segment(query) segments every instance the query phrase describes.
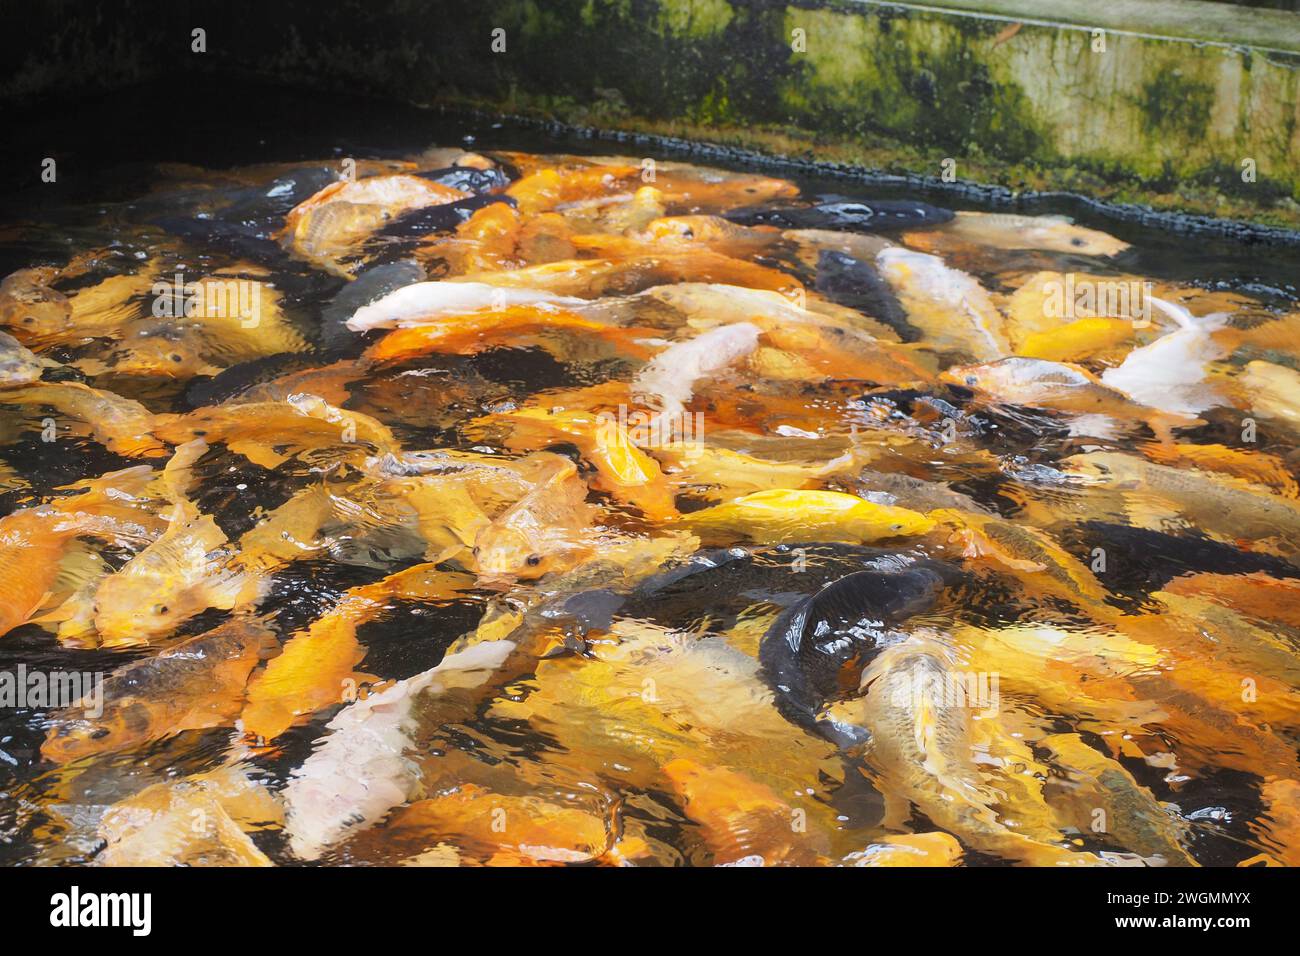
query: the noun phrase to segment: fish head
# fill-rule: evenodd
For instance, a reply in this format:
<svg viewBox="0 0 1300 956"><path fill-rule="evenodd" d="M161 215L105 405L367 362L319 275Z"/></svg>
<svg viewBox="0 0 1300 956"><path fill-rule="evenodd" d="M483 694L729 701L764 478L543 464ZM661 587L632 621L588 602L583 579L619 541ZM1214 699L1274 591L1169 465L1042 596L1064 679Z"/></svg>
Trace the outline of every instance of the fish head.
<svg viewBox="0 0 1300 956"><path fill-rule="evenodd" d="M110 354L108 364L112 372L125 375L154 376L189 379L197 375L214 375L219 369L205 361L196 344L183 338L161 335L146 335L135 338Z"/></svg>
<svg viewBox="0 0 1300 956"><path fill-rule="evenodd" d="M498 521L482 529L476 537L472 557L480 583L491 584L537 579L545 575L570 570L593 552L589 544L567 534L560 528L540 528L526 529L510 523Z"/></svg>
<svg viewBox="0 0 1300 956"><path fill-rule="evenodd" d="M1102 257L1115 256L1129 248L1129 244L1105 233L1076 225L1069 218L1044 216L1035 218L1027 230L1026 239L1036 247L1052 251Z"/></svg>
<svg viewBox="0 0 1300 956"><path fill-rule="evenodd" d="M1096 484L1104 484L1110 487L1128 490L1140 488L1142 484L1140 461L1131 461L1128 456L1122 454L1099 452L1092 452L1066 457L1061 463L1065 472L1070 475L1081 478Z"/></svg>
<svg viewBox="0 0 1300 956"><path fill-rule="evenodd" d="M939 374L940 380L944 383L978 391L988 391L997 373L992 364L972 364L970 365L954 365Z"/></svg>
<svg viewBox="0 0 1300 956"><path fill-rule="evenodd" d="M194 589L181 580L179 575L160 573L131 574L124 571L106 578L97 590L92 608L96 629L105 645L136 644L172 633L187 620L205 610L208 605Z"/></svg>
<svg viewBox="0 0 1300 956"><path fill-rule="evenodd" d="M40 285L24 283L10 283L7 279L4 287L0 289L0 324L7 326L23 335L37 338L64 332L72 327L72 307L69 299L59 291Z"/></svg>
<svg viewBox="0 0 1300 956"><path fill-rule="evenodd" d="M145 739L152 723L150 711L145 702L137 700L113 708L98 718L70 711L55 717L41 746L41 756L58 764L65 764L88 756L128 749Z"/></svg>

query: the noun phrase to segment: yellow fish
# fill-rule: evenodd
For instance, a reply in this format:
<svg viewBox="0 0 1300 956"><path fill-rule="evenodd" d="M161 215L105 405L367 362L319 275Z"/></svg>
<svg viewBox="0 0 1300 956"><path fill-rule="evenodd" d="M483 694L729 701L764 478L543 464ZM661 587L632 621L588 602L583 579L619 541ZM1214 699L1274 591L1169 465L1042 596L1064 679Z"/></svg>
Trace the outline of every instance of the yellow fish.
<svg viewBox="0 0 1300 956"><path fill-rule="evenodd" d="M876 504L853 495L831 491L778 489L751 493L724 504L688 514L681 520L692 530L705 535L722 538L742 536L768 543L790 543L814 541L837 541L859 543L924 534L936 525L932 518L908 509Z"/></svg>

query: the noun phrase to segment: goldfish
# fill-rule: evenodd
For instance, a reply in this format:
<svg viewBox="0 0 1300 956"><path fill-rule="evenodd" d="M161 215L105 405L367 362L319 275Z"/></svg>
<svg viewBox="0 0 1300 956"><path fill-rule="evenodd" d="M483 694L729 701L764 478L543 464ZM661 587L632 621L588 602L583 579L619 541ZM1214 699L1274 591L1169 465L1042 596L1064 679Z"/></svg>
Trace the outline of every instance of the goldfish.
<svg viewBox="0 0 1300 956"><path fill-rule="evenodd" d="M1129 248L1129 244L1100 231L1078 226L1065 216L1026 216L1017 214L958 211L950 222L926 233L908 233L904 240L911 243L915 237L951 237L978 245L1001 249L1038 249L1053 252L1112 258Z"/></svg>
<svg viewBox="0 0 1300 956"><path fill-rule="evenodd" d="M46 368L57 367L57 363L41 358L16 339L6 333L0 332L0 389L20 385L28 385L40 380Z"/></svg>
<svg viewBox="0 0 1300 956"><path fill-rule="evenodd" d="M555 209L562 204L598 196L607 196L626 191L626 186L641 173L638 166L621 163L615 165L560 168L544 168L528 173L507 187L506 194L514 199L521 213L527 216Z"/></svg>
<svg viewBox="0 0 1300 956"><path fill-rule="evenodd" d="M1150 442L1139 446L1143 455L1161 464L1186 467L1207 472L1220 472L1264 487L1276 493L1292 498L1300 497L1300 486L1281 459L1262 451L1238 449L1215 443L1201 444Z"/></svg>
<svg viewBox="0 0 1300 956"><path fill-rule="evenodd" d="M242 769L229 767L176 780L155 784L107 808L99 824L99 836L105 845L94 861L102 866L234 866L267 867L274 865L247 834L282 822L283 813L274 797Z"/></svg>
<svg viewBox="0 0 1300 956"><path fill-rule="evenodd" d="M65 764L85 756L127 750L180 732L232 725L242 708L246 681L263 656L279 651L270 629L261 621L237 617L228 623L167 648L155 656L143 658L115 670L103 683L103 714L90 716L77 707L54 714L41 749L43 758Z"/></svg>
<svg viewBox="0 0 1300 956"><path fill-rule="evenodd" d="M591 414L574 410L551 410L528 406L501 416L512 426L511 446L525 447L552 440L573 442L586 460L594 466L597 473L592 485L638 508L651 520L663 520L677 514L666 479L658 463L633 443L625 426L612 416Z"/></svg>
<svg viewBox="0 0 1300 956"><path fill-rule="evenodd" d="M389 220L413 210L467 198L468 193L417 177L399 173L331 183L295 207L288 214L279 237L286 246L304 259L344 275L350 272L338 261L360 240Z"/></svg>
<svg viewBox="0 0 1300 956"><path fill-rule="evenodd" d="M1007 335L1005 319L985 289L972 277L948 267L937 257L895 247L883 249L875 259L882 275L895 290L911 324L923 330L931 347L963 352L982 362L989 362L1009 355L1012 351Z"/></svg>
<svg viewBox="0 0 1300 956"><path fill-rule="evenodd" d="M1016 746L1010 737L998 737L988 721L973 721L974 705L946 699L953 682L954 667L946 650L929 638L916 636L884 650L863 672L861 697L830 708L837 720L861 723L871 734L864 758L881 787L895 803L891 819L902 819L908 805L914 806L937 826L958 836L966 846L1031 865L1100 865L1106 862L1095 854L1068 850L1041 793L1041 783L1016 769L1017 763L997 759L997 745ZM978 762L975 757L990 746L979 738L993 734L994 752ZM1025 804L1004 804L1012 792L1020 794Z"/></svg>
<svg viewBox="0 0 1300 956"><path fill-rule="evenodd" d="M1165 585L1166 592L1182 595L1194 594L1204 597L1261 621L1282 624L1300 629L1300 606L1293 599L1300 595L1300 581L1293 579L1275 579L1262 574L1218 574L1205 572L1176 577Z"/></svg>
<svg viewBox="0 0 1300 956"><path fill-rule="evenodd" d="M346 324L349 329L360 332L378 328L410 328L437 324L448 318L488 310L501 310L516 307L539 307L570 308L583 305L586 300L527 288L514 289L478 282L447 281L417 283L403 287L356 311Z"/></svg>
<svg viewBox="0 0 1300 956"><path fill-rule="evenodd" d="M55 276L54 270L38 269L25 269L12 273L0 282L0 323L12 329L26 339L48 340L68 332L72 322L72 306L67 296L47 285Z"/></svg>
<svg viewBox="0 0 1300 956"><path fill-rule="evenodd" d="M1281 421L1289 425L1300 423L1300 375L1295 370L1267 362L1257 360L1249 362L1237 379L1248 392L1251 410L1259 414Z"/></svg>
<svg viewBox="0 0 1300 956"><path fill-rule="evenodd" d="M558 329L575 333L608 336L631 352L642 350L629 340L629 332L605 322L587 318L575 312L549 306L519 305L501 309L446 316L435 324L396 328L366 350L364 358L377 362L395 362L434 352L469 352L484 348L507 337L512 341L530 329L546 331Z"/></svg>
<svg viewBox="0 0 1300 956"><path fill-rule="evenodd" d="M15 510L0 519L0 584L7 598L0 605L0 637L30 620L56 591L63 562L79 536L94 536L140 542L156 531L144 497L154 475L146 465L107 474L74 487L80 493L60 498L38 507Z"/></svg>
<svg viewBox="0 0 1300 956"><path fill-rule="evenodd" d="M907 509L875 504L854 495L831 491L781 489L755 492L726 503L690 513L681 520L691 529L722 537L733 535L749 537L771 543L788 543L812 541L840 541L860 543L923 534L934 528L934 521L925 515Z"/></svg>
<svg viewBox="0 0 1300 956"><path fill-rule="evenodd" d="M321 617L288 639L282 652L253 677L248 686L247 699L239 719L244 733L265 741L273 741L292 726L327 706L344 702L351 691L376 680L371 676L354 672L366 652L356 638L357 629L399 600L445 601L454 599L473 584L465 575L439 571L427 562L391 575L376 582L350 589Z"/></svg>
<svg viewBox="0 0 1300 956"><path fill-rule="evenodd" d="M684 757L665 764L663 771L681 800L686 815L703 828L705 841L713 855L714 865L817 865L825 862L826 845L817 835L795 826L795 810L772 791L747 779L743 775L722 767L706 767Z"/></svg>
<svg viewBox="0 0 1300 956"><path fill-rule="evenodd" d="M959 842L947 833L939 832L892 835L877 843L873 843L861 851L856 851L845 858L844 864L856 867L913 867L956 866L961 861L963 851Z"/></svg>
<svg viewBox="0 0 1300 956"><path fill-rule="evenodd" d="M328 448L342 455L391 450L398 446L397 439L385 425L370 416L337 408L317 396L298 392L282 402L247 402L199 408L190 413L165 419L156 428L156 433L167 442L178 445L200 438L211 443L219 442L263 467L274 468L296 454Z"/></svg>
<svg viewBox="0 0 1300 956"><path fill-rule="evenodd" d="M263 584L250 576L213 569L211 555L227 543L227 538L209 515L202 514L187 495L193 466L209 449L206 443L198 439L179 447L163 471L173 509L166 530L114 574L104 579L96 592L94 604L95 626L104 643L113 645L143 642L169 634L185 621L212 606L228 610L253 600Z"/></svg>
<svg viewBox="0 0 1300 956"><path fill-rule="evenodd" d="M1080 366L1021 357L1010 357L983 365L951 367L941 374L941 380L975 390L983 397L997 401L1045 408L1071 414L1071 433L1113 439L1116 425L1148 424L1158 436L1168 436L1174 426L1192 424L1196 419L1183 415L1166 413L1143 405L1107 385Z"/></svg>
<svg viewBox="0 0 1300 956"><path fill-rule="evenodd" d="M962 545L961 555L968 560L987 561L1007 573L1013 574L1036 590L1060 598L1095 613L1108 614L1106 592L1086 565L1059 545L1043 531L994 516L942 509L929 512L929 516L940 528L950 530L949 541Z"/></svg>
<svg viewBox="0 0 1300 956"><path fill-rule="evenodd" d="M1235 540L1257 540L1278 537L1294 549L1300 541L1300 502L1238 479L1172 467L1118 452L1092 452L1065 458L1064 463L1070 473L1083 476L1104 487L1115 488L1136 494L1153 496L1171 503L1196 522L1199 528Z"/></svg>
<svg viewBox="0 0 1300 956"><path fill-rule="evenodd" d="M157 417L139 402L76 382L33 382L35 383L0 390L0 403L28 406L51 410L75 423L77 430L83 430L111 451L129 457L158 457L167 454L167 448L155 433L156 426L167 418Z"/></svg>
<svg viewBox="0 0 1300 956"><path fill-rule="evenodd" d="M572 462L561 456L553 456L549 474L540 478L536 486L498 518L477 533L472 553L474 566L482 579L535 578L561 568L570 567L593 550L596 543L588 530L598 510L585 502L588 490Z"/></svg>
<svg viewBox="0 0 1300 956"><path fill-rule="evenodd" d="M1129 320L1117 318L1094 317L1077 319L1050 331L1037 332L1025 336L1016 351L1022 356L1060 362L1075 362L1109 354L1133 341L1134 331L1133 323Z"/></svg>
<svg viewBox="0 0 1300 956"><path fill-rule="evenodd" d="M669 466L666 473L671 481L684 487L703 486L718 490L729 497L737 497L751 492L778 489L795 490L813 488L827 481L850 472L861 465L862 459L854 450L821 464L811 464L800 461L771 461L724 448L704 444L683 442L665 444L653 450L655 457Z"/></svg>
<svg viewBox="0 0 1300 956"><path fill-rule="evenodd" d="M415 802L397 813L386 834L399 842L410 832L423 841L443 839L491 865L536 865L595 862L612 850L614 841L608 812L599 814L588 799L547 799L540 796L497 793L467 782L446 793Z"/></svg>
<svg viewBox="0 0 1300 956"><path fill-rule="evenodd" d="M1069 782L1066 786L1070 799L1078 808L1080 822L1107 840L1113 840L1121 849L1133 852L1148 860L1170 865L1197 866L1186 848L1190 827L1178 814L1177 808L1162 805L1119 763L1086 745L1078 734L1055 734L1044 738L1036 744L1048 751L1054 763L1067 771Z"/></svg>

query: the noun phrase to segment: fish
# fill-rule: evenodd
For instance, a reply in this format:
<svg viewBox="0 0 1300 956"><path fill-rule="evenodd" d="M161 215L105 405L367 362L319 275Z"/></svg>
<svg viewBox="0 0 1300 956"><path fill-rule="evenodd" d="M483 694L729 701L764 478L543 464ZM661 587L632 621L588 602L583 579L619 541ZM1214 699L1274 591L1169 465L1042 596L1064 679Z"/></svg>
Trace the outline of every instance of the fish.
<svg viewBox="0 0 1300 956"><path fill-rule="evenodd" d="M833 710L839 723L862 725L869 735L864 757L878 783L895 802L893 819L900 820L910 804L939 828L957 836L965 846L1020 863L1038 866L1104 865L1107 861L1092 852L1068 850L1042 795L1041 783L996 754L997 745L1014 745L1009 737L999 737L990 720L973 721L976 703L950 700L946 689L953 686L955 668L946 649L932 638L915 634L912 639L885 649L862 674L862 696ZM1005 803L1013 793L1027 801L1020 806ZM992 742L995 750L977 762L977 756Z"/></svg>
<svg viewBox="0 0 1300 956"><path fill-rule="evenodd" d="M1050 409L1070 415L1071 434L1107 438L1118 437L1116 429L1145 424L1160 438L1169 439L1174 428L1192 425L1198 420L1190 416L1148 407L1109 386L1081 366L1015 356L980 365L953 365L939 375L942 381L972 389L985 400Z"/></svg>
<svg viewBox="0 0 1300 956"><path fill-rule="evenodd" d="M1173 319L1178 327L1149 344L1133 349L1119 366L1104 370L1100 377L1105 385L1123 392L1136 401L1171 414L1194 416L1227 400L1226 395L1206 380L1208 363L1226 357L1231 349L1216 340L1212 334L1223 327L1226 317L1216 314L1200 318L1193 316L1182 306L1151 296L1148 301Z"/></svg>
<svg viewBox="0 0 1300 956"><path fill-rule="evenodd" d="M1070 218L1063 216L1028 216L1016 214L957 211L949 222L925 233L907 233L903 241L910 244L916 239L953 237L962 241L998 249L1026 249L1109 258L1120 254L1129 248L1129 244L1103 232L1076 225Z"/></svg>
<svg viewBox="0 0 1300 956"><path fill-rule="evenodd" d="M669 485L658 463L633 443L627 428L616 417L606 413L596 414L570 409L549 409L526 407L498 416L512 427L509 447L531 449L552 441L572 442L583 456L596 470L592 485L641 510L650 520L659 521L674 517L677 513Z"/></svg>
<svg viewBox="0 0 1300 956"><path fill-rule="evenodd" d="M345 324L353 332L363 332L378 328L409 328L437 324L449 318L487 310L499 310L519 306L566 308L580 307L585 303L583 299L525 288L506 288L478 282L437 281L416 283L402 287L357 310Z"/></svg>
<svg viewBox="0 0 1300 956"><path fill-rule="evenodd" d="M1291 628L1300 628L1300 606L1293 599L1300 594L1300 579L1279 579L1259 573L1241 574L1221 574L1202 572L1175 577L1165 585L1165 591L1173 594L1202 596L1260 621L1284 625Z"/></svg>
<svg viewBox="0 0 1300 956"><path fill-rule="evenodd" d="M107 808L97 831L104 846L94 859L97 865L113 867L176 866L222 866L269 867L275 864L247 835L283 821L283 813L273 795L243 768L226 768L155 784Z"/></svg>
<svg viewBox="0 0 1300 956"><path fill-rule="evenodd" d="M707 537L731 540L746 537L769 543L794 543L812 541L834 541L860 543L925 534L936 525L932 518L911 510L872 503L855 495L832 491L779 489L752 493L728 502L685 515L681 520L686 527Z"/></svg>
<svg viewBox="0 0 1300 956"><path fill-rule="evenodd" d="M1220 472L1259 485L1272 492L1291 498L1300 497L1300 485L1282 459L1258 450L1246 450L1215 443L1202 444L1150 442L1139 446L1139 450L1148 458L1161 464L1195 469L1206 472Z"/></svg>
<svg viewBox="0 0 1300 956"><path fill-rule="evenodd" d="M473 692L491 679L517 646L505 639L478 643L465 650L447 654L439 665L346 707L327 724L327 733L310 757L292 773L283 793L286 810L286 831L291 851L302 860L318 860L330 846L369 826L418 794L420 787L419 771L408 755L414 703L423 696L449 694L461 689Z"/></svg>
<svg viewBox="0 0 1300 956"><path fill-rule="evenodd" d="M990 563L1004 573L1010 573L1037 593L1062 599L1086 611L1105 618L1113 613L1107 602L1107 593L1087 566L1041 530L991 515L983 515L946 509L937 509L929 513L929 517L940 530L949 532L948 542L961 545L960 555L969 561Z"/></svg>
<svg viewBox="0 0 1300 956"><path fill-rule="evenodd" d="M27 406L48 410L75 423L75 431L84 431L110 451L128 457L161 457L168 453L167 447L155 432L159 424L168 420L168 416L156 416L139 402L77 382L50 382L41 381L0 390L0 404Z"/></svg>
<svg viewBox="0 0 1300 956"><path fill-rule="evenodd" d="M525 866L592 863L599 861L616 848L611 825L613 814L608 808L592 805L594 798L559 794L548 796L497 792L472 783L461 783L449 791L418 801L399 811L385 831L385 837L401 842L410 834L423 842L444 840L489 866Z"/></svg>
<svg viewBox="0 0 1300 956"><path fill-rule="evenodd" d="M223 443L231 450L266 468L274 469L290 458L305 452L326 449L342 457L352 454L362 457L397 449L400 443L388 427L369 415L341 409L310 393L296 393L281 401L242 402L201 408L186 414L166 419L155 428L156 435L176 446L198 439L211 443Z"/></svg>
<svg viewBox="0 0 1300 956"><path fill-rule="evenodd" d="M1239 375L1238 381L1248 394L1251 412L1294 426L1300 422L1300 373L1286 367L1262 361L1256 360L1248 363Z"/></svg>
<svg viewBox="0 0 1300 956"><path fill-rule="evenodd" d="M841 690L844 672L851 670L854 680L888 641L888 632L907 619L933 606L943 587L943 578L931 568L914 566L895 571L861 570L831 581L814 594L788 607L773 623L760 642L759 654L765 678L775 689L778 709L792 722L811 728L824 704ZM840 731L824 724L818 732Z"/></svg>
<svg viewBox="0 0 1300 956"><path fill-rule="evenodd" d="M422 265L414 259L404 259L395 262L377 265L363 271L351 282L345 285L321 311L321 344L327 348L343 346L355 338L345 324L358 310L399 289L425 280L426 274Z"/></svg>
<svg viewBox="0 0 1300 956"><path fill-rule="evenodd" d="M652 453L665 467L665 474L670 481L684 489L701 490L713 497L720 494L731 499L755 491L779 489L801 489L814 488L859 469L864 461L856 449L820 464L797 461L774 461L699 442L665 442L652 449Z"/></svg>
<svg viewBox="0 0 1300 956"><path fill-rule="evenodd" d="M305 260L335 273L346 276L351 272L339 260L350 252L358 241L369 235L385 223L408 211L468 198L469 193L413 176L399 173L331 183L292 209L286 216L284 227L276 236L286 248Z"/></svg>
<svg viewBox="0 0 1300 956"><path fill-rule="evenodd" d="M179 446L163 471L172 510L166 530L115 573L102 580L94 599L95 627L104 645L115 646L144 643L170 634L185 621L211 607L229 610L259 597L264 581L224 569L214 555L227 544L227 538L209 515L202 514L188 496L194 464L208 451L208 445L200 438Z"/></svg>
<svg viewBox="0 0 1300 956"><path fill-rule="evenodd" d="M1079 735L1071 733L1046 736L1035 744L1048 751L1053 763L1067 772L1069 782L1063 786L1087 829L1116 844L1119 849L1137 854L1152 864L1198 866L1187 848L1191 828L1174 807L1160 804L1121 764L1087 745Z"/></svg>
<svg viewBox="0 0 1300 956"><path fill-rule="evenodd" d="M597 541L590 531L599 509L586 503L588 488L569 459L557 455L546 456L549 474L539 477L536 486L505 512L476 534L472 551L474 568L482 581L531 579L571 567L594 551Z"/></svg>
<svg viewBox="0 0 1300 956"><path fill-rule="evenodd" d="M264 656L280 651L272 632L263 621L238 616L226 624L114 670L102 684L103 714L89 717L79 706L53 714L41 750L42 757L61 765L89 756L128 750L181 732L233 725L242 708L248 677Z"/></svg>
<svg viewBox="0 0 1300 956"><path fill-rule="evenodd" d="M1293 556L1300 543L1300 502L1271 492L1259 486L1220 474L1214 475L1152 462L1137 456L1116 452L1090 452L1068 457L1062 462L1069 473L1082 476L1101 486L1159 498L1173 504L1200 529L1229 539L1254 541L1277 537L1286 544Z"/></svg>
<svg viewBox="0 0 1300 956"><path fill-rule="evenodd" d="M67 296L48 285L56 276L54 269L20 269L0 281L0 323L18 333L21 338L29 340L48 340L66 334L72 325L72 305Z"/></svg>
<svg viewBox="0 0 1300 956"><path fill-rule="evenodd" d="M877 250L873 251L869 258L861 259L833 249L823 249L816 258L815 290L836 302L850 307L878 319L899 333L910 331L906 311L892 289L880 274L874 263Z"/></svg>
<svg viewBox="0 0 1300 956"><path fill-rule="evenodd" d="M795 809L771 790L732 770L722 767L708 767L686 758L679 758L664 765L663 772L681 801L687 817L700 826L715 865L789 865L794 866L821 865L826 862L827 847L824 839L798 826Z"/></svg>
<svg viewBox="0 0 1300 956"><path fill-rule="evenodd" d="M959 865L964 851L959 842L949 834L941 832L891 835L845 857L841 865L859 867L947 867Z"/></svg>
<svg viewBox="0 0 1300 956"><path fill-rule="evenodd" d="M58 367L58 363L43 358L37 355L8 333L0 332L0 390L13 386L27 385L40 381L46 369Z"/></svg>
<svg viewBox="0 0 1300 956"><path fill-rule="evenodd" d="M953 212L923 202L908 200L864 199L844 197L831 197L806 207L743 209L728 213L728 218L747 225L768 224L785 229L807 229L862 232L882 232L947 222L953 218Z"/></svg>
<svg viewBox="0 0 1300 956"><path fill-rule="evenodd" d="M986 290L971 275L949 268L940 258L895 247L883 249L874 260L881 274L893 289L907 314L908 323L925 332L927 344L934 348L962 352L981 362L989 362L1011 355L1012 349L1007 334L1005 319Z"/></svg>
<svg viewBox="0 0 1300 956"><path fill-rule="evenodd" d="M91 536L139 544L155 532L156 520L149 513L146 495L154 473L146 466L137 466L74 485L75 494L60 497L37 507L18 509L0 518L0 586L7 598L0 605L0 637L31 620L58 588L61 566L79 536Z"/></svg>
<svg viewBox="0 0 1300 956"><path fill-rule="evenodd" d="M1075 362L1109 356L1121 349L1127 351L1134 339L1134 326L1131 320L1119 318L1091 317L1078 319L1050 330L1027 334L1016 349L1017 355L1059 362Z"/></svg>
<svg viewBox="0 0 1300 956"><path fill-rule="evenodd" d="M689 340L677 342L661 352L637 373L631 387L633 397L657 410L659 416L670 419L681 416L692 396L696 382L729 367L756 350L761 331L751 323L736 323L716 327Z"/></svg>
<svg viewBox="0 0 1300 956"><path fill-rule="evenodd" d="M433 564L423 563L345 592L332 607L303 630L290 636L279 655L273 658L249 681L246 701L238 718L242 732L264 743L274 741L295 724L301 723L318 711L356 697L360 688L377 681L372 676L355 672L366 652L356 637L359 627L374 619L399 600L444 601L456 599L472 586L473 580L464 575L437 570Z"/></svg>
<svg viewBox="0 0 1300 956"><path fill-rule="evenodd" d="M632 340L635 330L626 329L548 304L508 306L498 309L445 316L435 324L395 328L365 350L365 360L380 363L397 362L433 352L468 353L487 348L503 340L515 342L530 330L546 331L559 330L572 333L607 337L634 354L645 351Z"/></svg>

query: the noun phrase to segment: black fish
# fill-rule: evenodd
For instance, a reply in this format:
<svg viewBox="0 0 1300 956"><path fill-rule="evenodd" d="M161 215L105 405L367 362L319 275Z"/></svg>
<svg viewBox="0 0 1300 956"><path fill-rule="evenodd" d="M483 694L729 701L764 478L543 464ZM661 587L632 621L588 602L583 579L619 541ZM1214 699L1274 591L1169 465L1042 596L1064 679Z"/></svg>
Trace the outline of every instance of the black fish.
<svg viewBox="0 0 1300 956"><path fill-rule="evenodd" d="M469 167L454 166L429 171L416 173L419 177L453 188L476 194L486 193L494 189L502 188L509 184L509 179L502 170L496 168L480 169Z"/></svg>
<svg viewBox="0 0 1300 956"><path fill-rule="evenodd" d="M399 239L425 236L436 233L451 231L467 220L479 209L497 202L504 202L514 206L515 202L511 197L499 195L478 195L453 202L423 207L404 214L375 234L378 239Z"/></svg>
<svg viewBox="0 0 1300 956"><path fill-rule="evenodd" d="M320 340L327 347L341 346L359 341L360 335L346 328L345 322L360 308L396 290L426 280L426 275L422 266L414 260L400 260L367 269L354 280L343 287L328 305L321 310Z"/></svg>
<svg viewBox="0 0 1300 956"><path fill-rule="evenodd" d="M237 364L223 370L211 378L195 378L185 391L185 399L191 409L224 403L254 386L268 382L289 373L331 364L331 357L318 353L304 353L287 352L261 357Z"/></svg>
<svg viewBox="0 0 1300 956"><path fill-rule="evenodd" d="M954 218L954 212L917 201L907 200L861 200L842 197L830 197L824 201L808 207L788 207L772 209L754 208L737 210L726 215L728 219L746 225L766 224L789 229L813 229L873 233L941 224Z"/></svg>
<svg viewBox="0 0 1300 956"><path fill-rule="evenodd" d="M761 641L759 657L766 678L776 691L776 707L790 722L816 729L815 717L826 701L837 695L845 678L856 682L863 668L879 651L886 632L906 619L932 607L944 585L944 578L936 568L916 565L904 568L857 571L830 583L781 614Z"/></svg>
<svg viewBox="0 0 1300 956"><path fill-rule="evenodd" d="M890 286L879 274L874 265L838 251L824 250L819 255L814 289L834 302L855 309L888 325L908 341L918 338L919 332L908 323L906 312Z"/></svg>

